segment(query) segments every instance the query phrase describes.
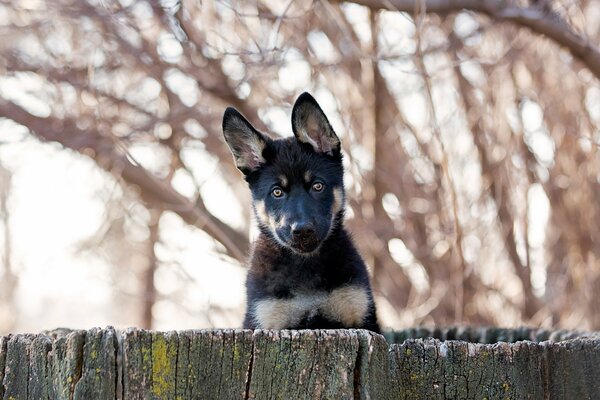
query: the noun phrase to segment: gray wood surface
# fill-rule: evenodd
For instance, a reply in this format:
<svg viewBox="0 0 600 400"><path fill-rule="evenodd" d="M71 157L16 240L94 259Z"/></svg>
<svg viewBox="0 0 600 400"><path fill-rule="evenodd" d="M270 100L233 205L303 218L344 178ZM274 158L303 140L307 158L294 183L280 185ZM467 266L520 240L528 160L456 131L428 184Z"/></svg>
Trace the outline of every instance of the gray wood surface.
<svg viewBox="0 0 600 400"><path fill-rule="evenodd" d="M117 331L110 327L105 329L77 330L62 329L34 335L22 334L0 337L0 398L5 400L36 399L360 399L600 399L600 334L527 329L471 328L454 327L442 329L417 328L388 333L385 337L362 330L289 331L209 330L158 332L133 329Z"/></svg>

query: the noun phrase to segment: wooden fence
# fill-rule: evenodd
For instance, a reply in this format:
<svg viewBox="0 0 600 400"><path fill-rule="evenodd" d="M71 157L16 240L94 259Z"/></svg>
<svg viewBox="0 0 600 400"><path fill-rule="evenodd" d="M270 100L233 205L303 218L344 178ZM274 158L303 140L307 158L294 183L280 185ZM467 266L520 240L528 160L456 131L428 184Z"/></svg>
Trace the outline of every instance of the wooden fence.
<svg viewBox="0 0 600 400"><path fill-rule="evenodd" d="M352 399L600 399L600 334L524 329L473 328L413 329L390 333L382 336L361 330L290 331L210 330L159 332L132 329L118 331L110 327L105 329L77 330L58 330L37 334L20 334L0 337L0 398L6 400L31 399Z"/></svg>

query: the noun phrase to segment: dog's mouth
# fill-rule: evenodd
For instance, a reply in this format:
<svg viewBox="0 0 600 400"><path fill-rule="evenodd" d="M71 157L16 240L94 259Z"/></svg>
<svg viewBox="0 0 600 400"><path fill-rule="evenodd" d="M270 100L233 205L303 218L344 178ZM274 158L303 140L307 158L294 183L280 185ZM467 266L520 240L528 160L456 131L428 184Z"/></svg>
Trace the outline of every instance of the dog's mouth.
<svg viewBox="0 0 600 400"><path fill-rule="evenodd" d="M291 240L290 245L296 252L303 253L312 253L318 248L319 244L319 240L314 235L309 237L305 237L293 239Z"/></svg>
<svg viewBox="0 0 600 400"><path fill-rule="evenodd" d="M289 249L298 254L306 256L316 252L325 238L321 233L319 227L315 228L311 227L310 229L292 229L290 225L286 227L282 227L273 229L271 231L279 244Z"/></svg>

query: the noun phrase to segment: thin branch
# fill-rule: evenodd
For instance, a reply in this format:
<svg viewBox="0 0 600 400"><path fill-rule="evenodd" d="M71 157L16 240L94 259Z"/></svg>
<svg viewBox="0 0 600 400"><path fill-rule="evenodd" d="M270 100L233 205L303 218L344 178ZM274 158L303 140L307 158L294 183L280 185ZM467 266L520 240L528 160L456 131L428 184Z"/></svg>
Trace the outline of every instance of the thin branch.
<svg viewBox="0 0 600 400"><path fill-rule="evenodd" d="M118 171L121 176L127 183L141 187L141 196L147 196L146 200L153 200L182 217L186 222L203 230L226 247L227 254L240 261L244 261L248 251L248 238L235 230L205 210L200 210L190 201L179 193L168 183L150 174L147 170L133 162L127 157L117 152L115 143L99 133L79 129L74 121L66 118L60 119L52 117L45 118L34 116L21 107L9 101L0 98L0 116L10 119L28 128L39 138L45 141L55 141L66 147L84 154L86 149L93 149L99 165L106 170L112 172Z"/></svg>
<svg viewBox="0 0 600 400"><path fill-rule="evenodd" d="M457 197L456 186L450 168L448 153L443 142L441 130L435 104L433 98L433 91L431 78L427 71L422 54L420 54L422 46L422 39L421 35L423 18L418 18L418 22L416 32L416 44L415 63L423 81L426 96L427 107L431 114L431 120L430 125L433 132L433 136L439 144L441 152L441 157L440 164L443 175L446 179L451 201L453 220L455 235L455 246L458 257L454 279L456 288L455 297L455 321L462 322L465 301L464 290L467 267L465 258L463 252L463 230L459 215L458 196Z"/></svg>
<svg viewBox="0 0 600 400"><path fill-rule="evenodd" d="M439 14L443 15L464 10L472 11L486 15L495 20L510 22L529 29L534 32L545 36L567 49L573 56L581 61L596 77L600 79L600 48L592 43L588 38L575 31L561 16L546 9L534 7L522 7L509 4L502 0L348 0L348 2L362 5L374 10L383 10L398 11L418 14L422 12Z"/></svg>

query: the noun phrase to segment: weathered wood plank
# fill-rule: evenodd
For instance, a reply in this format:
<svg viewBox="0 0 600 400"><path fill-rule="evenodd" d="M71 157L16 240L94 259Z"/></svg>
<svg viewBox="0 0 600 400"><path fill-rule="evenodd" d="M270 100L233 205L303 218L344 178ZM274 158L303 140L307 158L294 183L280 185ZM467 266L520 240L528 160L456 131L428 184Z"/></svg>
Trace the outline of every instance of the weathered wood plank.
<svg viewBox="0 0 600 400"><path fill-rule="evenodd" d="M178 346L178 336L176 332L168 332L164 333L158 332L152 332L151 336L152 342L152 358L152 379L151 390L154 397L161 399L171 399L175 397L175 384Z"/></svg>
<svg viewBox="0 0 600 400"><path fill-rule="evenodd" d="M7 345L4 377L3 381L4 387L4 400L27 400L29 371L29 361L30 345L33 339L33 335L15 335L9 338Z"/></svg>
<svg viewBox="0 0 600 400"><path fill-rule="evenodd" d="M51 386L49 378L49 372L48 355L52 348L52 341L49 337L42 335L36 335L33 339L30 345L29 375L28 384L28 399L33 400L45 400L50 399L50 394Z"/></svg>
<svg viewBox="0 0 600 400"><path fill-rule="evenodd" d="M106 329L95 328L88 331L85 337L85 343L83 347L83 364L80 378L75 385L73 397L74 400L85 400L89 399L108 400L116 398L117 374L116 365L116 360L118 347L117 342L116 331L111 327Z"/></svg>
<svg viewBox="0 0 600 400"><path fill-rule="evenodd" d="M151 398L152 388L152 335L151 331L133 329L129 329L123 333L123 367L124 371L123 382L123 398L133 400Z"/></svg>
<svg viewBox="0 0 600 400"><path fill-rule="evenodd" d="M367 331L357 331L357 335L359 339L359 350L357 356L354 380L354 397L362 399L399 399L401 389L399 384L389 384L393 376L397 374L396 370L397 366L392 357L393 354L389 352L390 348L383 336Z"/></svg>
<svg viewBox="0 0 600 400"><path fill-rule="evenodd" d="M5 393L4 387L5 365L6 361L7 343L10 337L7 336L0 336L0 398L4 398L4 391Z"/></svg>
<svg viewBox="0 0 600 400"><path fill-rule="evenodd" d="M220 395L224 398L244 398L249 377L248 373L252 356L253 342L252 335L252 331L232 330L222 330L222 344L223 354L221 366L221 386Z"/></svg>
<svg viewBox="0 0 600 400"><path fill-rule="evenodd" d="M0 338L0 398L5 400L32 399L212 399L502 399L594 399L600 396L600 335L574 332L527 329L469 328L451 327L434 329L418 328L387 335L388 339L403 340L391 345L382 336L363 330L307 331L194 330L175 332L156 332L134 329L118 332L112 328L83 331L60 330L37 335L13 335Z"/></svg>
<svg viewBox="0 0 600 400"><path fill-rule="evenodd" d="M545 344L548 360L549 382L549 392L556 394L565 398L578 399L595 399L600 397L600 341L591 339L582 338L553 344Z"/></svg>
<svg viewBox="0 0 600 400"><path fill-rule="evenodd" d="M354 373L359 344L357 333L352 331L287 331L256 331L253 337L254 343L253 359L248 398L253 399L314 399L318 398L351 399L354 394Z"/></svg>
<svg viewBox="0 0 600 400"><path fill-rule="evenodd" d="M207 398L245 398L253 346L252 331L246 330L222 330L220 331L193 331L189 337L190 344L187 356L189 360L187 373L188 379L187 393L193 396L198 393L205 393Z"/></svg>
<svg viewBox="0 0 600 400"><path fill-rule="evenodd" d="M49 363L51 386L51 398L59 400L72 400L75 385L81 377L83 360L83 348L85 340L86 331L79 331L73 331L65 335L56 336L52 344L51 352L49 355Z"/></svg>

